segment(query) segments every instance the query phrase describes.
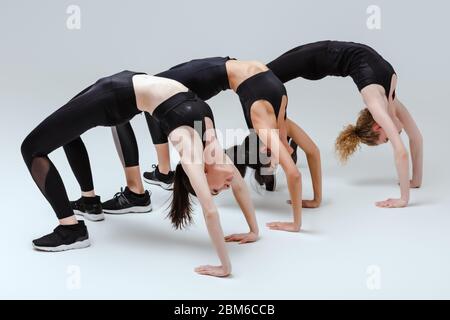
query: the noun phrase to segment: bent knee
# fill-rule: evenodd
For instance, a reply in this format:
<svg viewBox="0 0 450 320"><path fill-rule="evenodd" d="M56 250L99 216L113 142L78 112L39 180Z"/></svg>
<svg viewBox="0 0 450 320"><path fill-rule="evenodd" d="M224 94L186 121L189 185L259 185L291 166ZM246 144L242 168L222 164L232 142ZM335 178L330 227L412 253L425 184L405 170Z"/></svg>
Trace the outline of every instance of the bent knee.
<svg viewBox="0 0 450 320"><path fill-rule="evenodd" d="M34 138L30 135L28 135L24 140L21 145L21 152L24 159L27 164L27 165L31 165L32 159L38 156L44 156L44 154L40 153L37 146L37 143Z"/></svg>

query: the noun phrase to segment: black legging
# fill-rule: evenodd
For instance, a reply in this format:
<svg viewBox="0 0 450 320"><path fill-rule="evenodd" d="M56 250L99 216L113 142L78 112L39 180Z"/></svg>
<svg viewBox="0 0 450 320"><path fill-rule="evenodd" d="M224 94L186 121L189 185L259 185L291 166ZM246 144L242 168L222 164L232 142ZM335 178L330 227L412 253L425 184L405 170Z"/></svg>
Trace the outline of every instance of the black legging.
<svg viewBox="0 0 450 320"><path fill-rule="evenodd" d="M117 152L122 163L123 167L127 168L137 166L139 166L139 153L137 141L133 130L129 121L125 123L111 128L114 141ZM145 112L147 116L148 112Z"/></svg>
<svg viewBox="0 0 450 320"><path fill-rule="evenodd" d="M70 217L73 213L63 182L56 168L47 155L59 147L64 147L71 168L74 173L82 191L88 191L93 190L93 183L88 154L80 136L86 131L97 126L116 126L128 121L138 113L132 80L132 76L138 73L125 71L109 77L103 78L81 92L66 104L48 117L31 132L22 143L21 150L24 159L33 179L54 210L59 219Z"/></svg>

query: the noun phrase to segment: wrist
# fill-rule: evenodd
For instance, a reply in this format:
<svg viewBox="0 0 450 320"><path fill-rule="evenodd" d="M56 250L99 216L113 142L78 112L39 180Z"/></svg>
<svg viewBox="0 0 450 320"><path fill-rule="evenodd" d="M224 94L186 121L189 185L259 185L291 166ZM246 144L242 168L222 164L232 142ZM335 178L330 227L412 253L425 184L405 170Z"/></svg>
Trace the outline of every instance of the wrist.
<svg viewBox="0 0 450 320"><path fill-rule="evenodd" d="M232 270L232 268L231 263L226 263L228 264L222 264L223 270L224 268L225 273L230 274L231 274Z"/></svg>
<svg viewBox="0 0 450 320"><path fill-rule="evenodd" d="M295 221L291 223L294 225L293 226L299 231L301 229L301 225L302 225L301 221Z"/></svg>

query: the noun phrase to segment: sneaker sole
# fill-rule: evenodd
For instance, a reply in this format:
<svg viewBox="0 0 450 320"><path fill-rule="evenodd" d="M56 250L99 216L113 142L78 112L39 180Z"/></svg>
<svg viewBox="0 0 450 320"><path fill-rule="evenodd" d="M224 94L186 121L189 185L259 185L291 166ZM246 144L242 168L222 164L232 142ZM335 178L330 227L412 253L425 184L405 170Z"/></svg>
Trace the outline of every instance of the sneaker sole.
<svg viewBox="0 0 450 320"><path fill-rule="evenodd" d="M147 183L152 185L156 185L160 187L165 190L170 191L174 190L173 189L173 183L169 184L163 183L165 182L151 180L144 178L142 179Z"/></svg>
<svg viewBox="0 0 450 320"><path fill-rule="evenodd" d="M78 210L74 210L75 215L83 216L85 218L90 221L96 222L105 220L104 214L103 213L99 214L91 214L83 212Z"/></svg>
<svg viewBox="0 0 450 320"><path fill-rule="evenodd" d="M91 246L89 238L85 240L76 242L72 244L68 245L63 245L56 247L43 247L37 246L33 244L33 248L36 250L46 252L59 252L71 250L87 248L87 247Z"/></svg>
<svg viewBox="0 0 450 320"><path fill-rule="evenodd" d="M131 214L139 214L148 213L152 211L152 206L151 204L147 206L137 206L124 209L117 210L113 210L103 209L103 212L106 214L116 215Z"/></svg>

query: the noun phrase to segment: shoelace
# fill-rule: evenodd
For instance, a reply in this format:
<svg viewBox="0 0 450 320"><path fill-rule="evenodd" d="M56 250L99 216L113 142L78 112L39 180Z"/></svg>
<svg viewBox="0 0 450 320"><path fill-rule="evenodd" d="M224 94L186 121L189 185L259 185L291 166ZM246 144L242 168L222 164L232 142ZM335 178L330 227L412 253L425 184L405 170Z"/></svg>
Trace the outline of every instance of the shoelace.
<svg viewBox="0 0 450 320"><path fill-rule="evenodd" d="M121 187L121 191L116 193L114 196L114 199L122 206L130 203L128 199L127 198L124 193L124 189L122 188Z"/></svg>
<svg viewBox="0 0 450 320"><path fill-rule="evenodd" d="M156 174L158 170L157 171L158 165L154 164L152 164L152 168L154 169L151 173L152 176L155 177L156 177Z"/></svg>

